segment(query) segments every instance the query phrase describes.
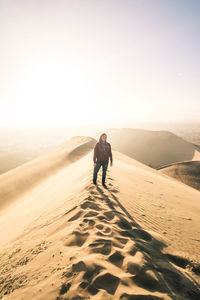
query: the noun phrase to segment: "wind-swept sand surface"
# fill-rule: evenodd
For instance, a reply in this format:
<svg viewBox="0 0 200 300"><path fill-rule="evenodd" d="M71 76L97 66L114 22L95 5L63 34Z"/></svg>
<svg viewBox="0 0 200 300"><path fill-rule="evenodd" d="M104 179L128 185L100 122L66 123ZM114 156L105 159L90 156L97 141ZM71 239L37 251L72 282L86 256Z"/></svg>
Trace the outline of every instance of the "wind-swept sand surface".
<svg viewBox="0 0 200 300"><path fill-rule="evenodd" d="M1 246L0 259L0 297L4 299L62 300L67 299L186 299L199 299L200 295L199 277L200 239L199 222L200 204L199 200L200 192L160 173L125 155L113 150L114 163L112 167L108 167L107 180L108 189L104 189L99 183L96 187L92 182L93 168L92 159L93 155L92 146L85 153L85 147L78 142L70 152L67 146L62 152L78 154L72 155L74 162L60 168L56 168L46 177L28 189L15 200L9 201L9 197L4 199L10 204L2 206L0 217L1 234L0 239ZM35 173L30 173L27 178L31 183L31 177L35 178ZM98 182L101 182L100 178L102 170L98 176ZM36 169L41 166L34 160L36 164ZM51 166L53 151L49 162ZM85 140L86 146L89 137Z"/></svg>
<svg viewBox="0 0 200 300"><path fill-rule="evenodd" d="M164 130L157 131L155 130L149 130L130 128L113 128L107 130L110 141L114 149L123 153L151 167L156 169L168 164L185 161L192 160L200 160L200 153L198 145L193 144L176 135L171 132Z"/></svg>
<svg viewBox="0 0 200 300"><path fill-rule="evenodd" d="M35 186L41 183L43 179L47 178L62 168L67 166L80 158L90 151L95 144L96 140L90 137L80 136L73 137L65 143L61 145L54 150L33 160L11 170L1 175L0 176L0 209L9 205L12 201L16 201L16 199L24 193Z"/></svg>
<svg viewBox="0 0 200 300"><path fill-rule="evenodd" d="M161 168L160 171L161 172L169 176L173 177L182 182L196 189L200 190L200 161L190 161L186 162L180 162L182 163L173 164L169 166Z"/></svg>

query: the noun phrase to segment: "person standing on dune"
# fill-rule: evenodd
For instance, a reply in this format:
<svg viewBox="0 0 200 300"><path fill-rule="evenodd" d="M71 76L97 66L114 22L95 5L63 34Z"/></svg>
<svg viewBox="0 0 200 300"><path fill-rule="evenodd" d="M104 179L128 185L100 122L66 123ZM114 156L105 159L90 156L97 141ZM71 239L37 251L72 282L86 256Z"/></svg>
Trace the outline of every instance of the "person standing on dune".
<svg viewBox="0 0 200 300"><path fill-rule="evenodd" d="M97 142L94 148L94 153L93 157L94 165L93 178L93 182L96 186L97 182L97 175L100 168L102 165L103 170L102 175L102 184L106 189L107 187L105 183L107 167L108 167L109 159L110 157L110 166L114 165L113 164L113 159L111 147L111 144L107 142L107 137L106 133L103 133L100 135L99 142Z"/></svg>

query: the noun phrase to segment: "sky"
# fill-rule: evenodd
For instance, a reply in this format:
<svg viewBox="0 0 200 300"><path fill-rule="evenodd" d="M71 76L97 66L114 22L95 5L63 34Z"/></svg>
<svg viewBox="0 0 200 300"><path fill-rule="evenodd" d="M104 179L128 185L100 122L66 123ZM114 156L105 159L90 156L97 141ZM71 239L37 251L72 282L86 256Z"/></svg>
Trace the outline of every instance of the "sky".
<svg viewBox="0 0 200 300"><path fill-rule="evenodd" d="M127 122L194 122L200 120L200 41L199 37L200 27L200 0L59 0L0 0L0 127L60 127L68 125L79 125L118 122L123 124Z"/></svg>

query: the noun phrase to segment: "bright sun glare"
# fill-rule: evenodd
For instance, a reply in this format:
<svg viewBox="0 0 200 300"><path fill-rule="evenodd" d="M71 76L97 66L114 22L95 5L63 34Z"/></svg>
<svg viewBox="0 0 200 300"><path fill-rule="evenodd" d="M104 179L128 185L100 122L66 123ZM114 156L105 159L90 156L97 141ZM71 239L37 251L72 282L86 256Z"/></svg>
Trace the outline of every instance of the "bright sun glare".
<svg viewBox="0 0 200 300"><path fill-rule="evenodd" d="M13 80L13 89L7 93L7 102L9 105L11 99L15 99L11 108L7 105L7 111L15 124L15 121L23 126L35 124L39 126L44 126L52 123L56 126L82 124L94 123L99 121L103 122L108 117L106 110L112 109L109 105L109 100L113 100L113 96L112 84L109 77L109 69L104 65L99 62L90 60L86 61L78 59L75 56L72 62L62 58L50 59L43 57L37 57L24 62L23 66L16 72L16 76Z"/></svg>

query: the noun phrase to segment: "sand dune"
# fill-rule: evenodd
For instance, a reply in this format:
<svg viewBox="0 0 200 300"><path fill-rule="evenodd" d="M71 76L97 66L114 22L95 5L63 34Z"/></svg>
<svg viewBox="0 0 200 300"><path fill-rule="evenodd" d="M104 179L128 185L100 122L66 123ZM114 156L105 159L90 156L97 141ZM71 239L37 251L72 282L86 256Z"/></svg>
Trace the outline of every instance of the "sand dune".
<svg viewBox="0 0 200 300"><path fill-rule="evenodd" d="M160 172L175 178L180 181L196 189L200 190L200 161L187 161L189 162L184 162L176 164L173 164L171 165L160 169Z"/></svg>
<svg viewBox="0 0 200 300"><path fill-rule="evenodd" d="M91 150L96 142L96 140L90 137L76 136L65 143L61 145L54 150L49 152L42 156L15 168L1 175L0 176L0 209L5 208L9 204L16 200L20 196L28 190L39 184L46 178L54 174L59 170L74 162L79 159Z"/></svg>
<svg viewBox="0 0 200 300"><path fill-rule="evenodd" d="M158 168L164 165L187 160L200 160L200 153L199 148L195 145L168 131L155 131L139 129L129 128L114 128L107 130L108 136L113 148L153 168Z"/></svg>
<svg viewBox="0 0 200 300"><path fill-rule="evenodd" d="M23 194L12 205L1 211L0 225L1 229L0 241L2 248L0 255L0 297L6 300L17 299L51 300L78 299L150 299L154 300L169 299L199 299L200 295L199 268L199 221L200 205L199 198L200 192L177 181L125 155L113 150L114 166L108 168L107 178L108 190L104 189L99 183L96 187L92 184L93 164L92 160L93 150L83 156L80 148L75 147L71 160L80 159L59 169L34 187ZM100 183L101 170L97 181Z"/></svg>

